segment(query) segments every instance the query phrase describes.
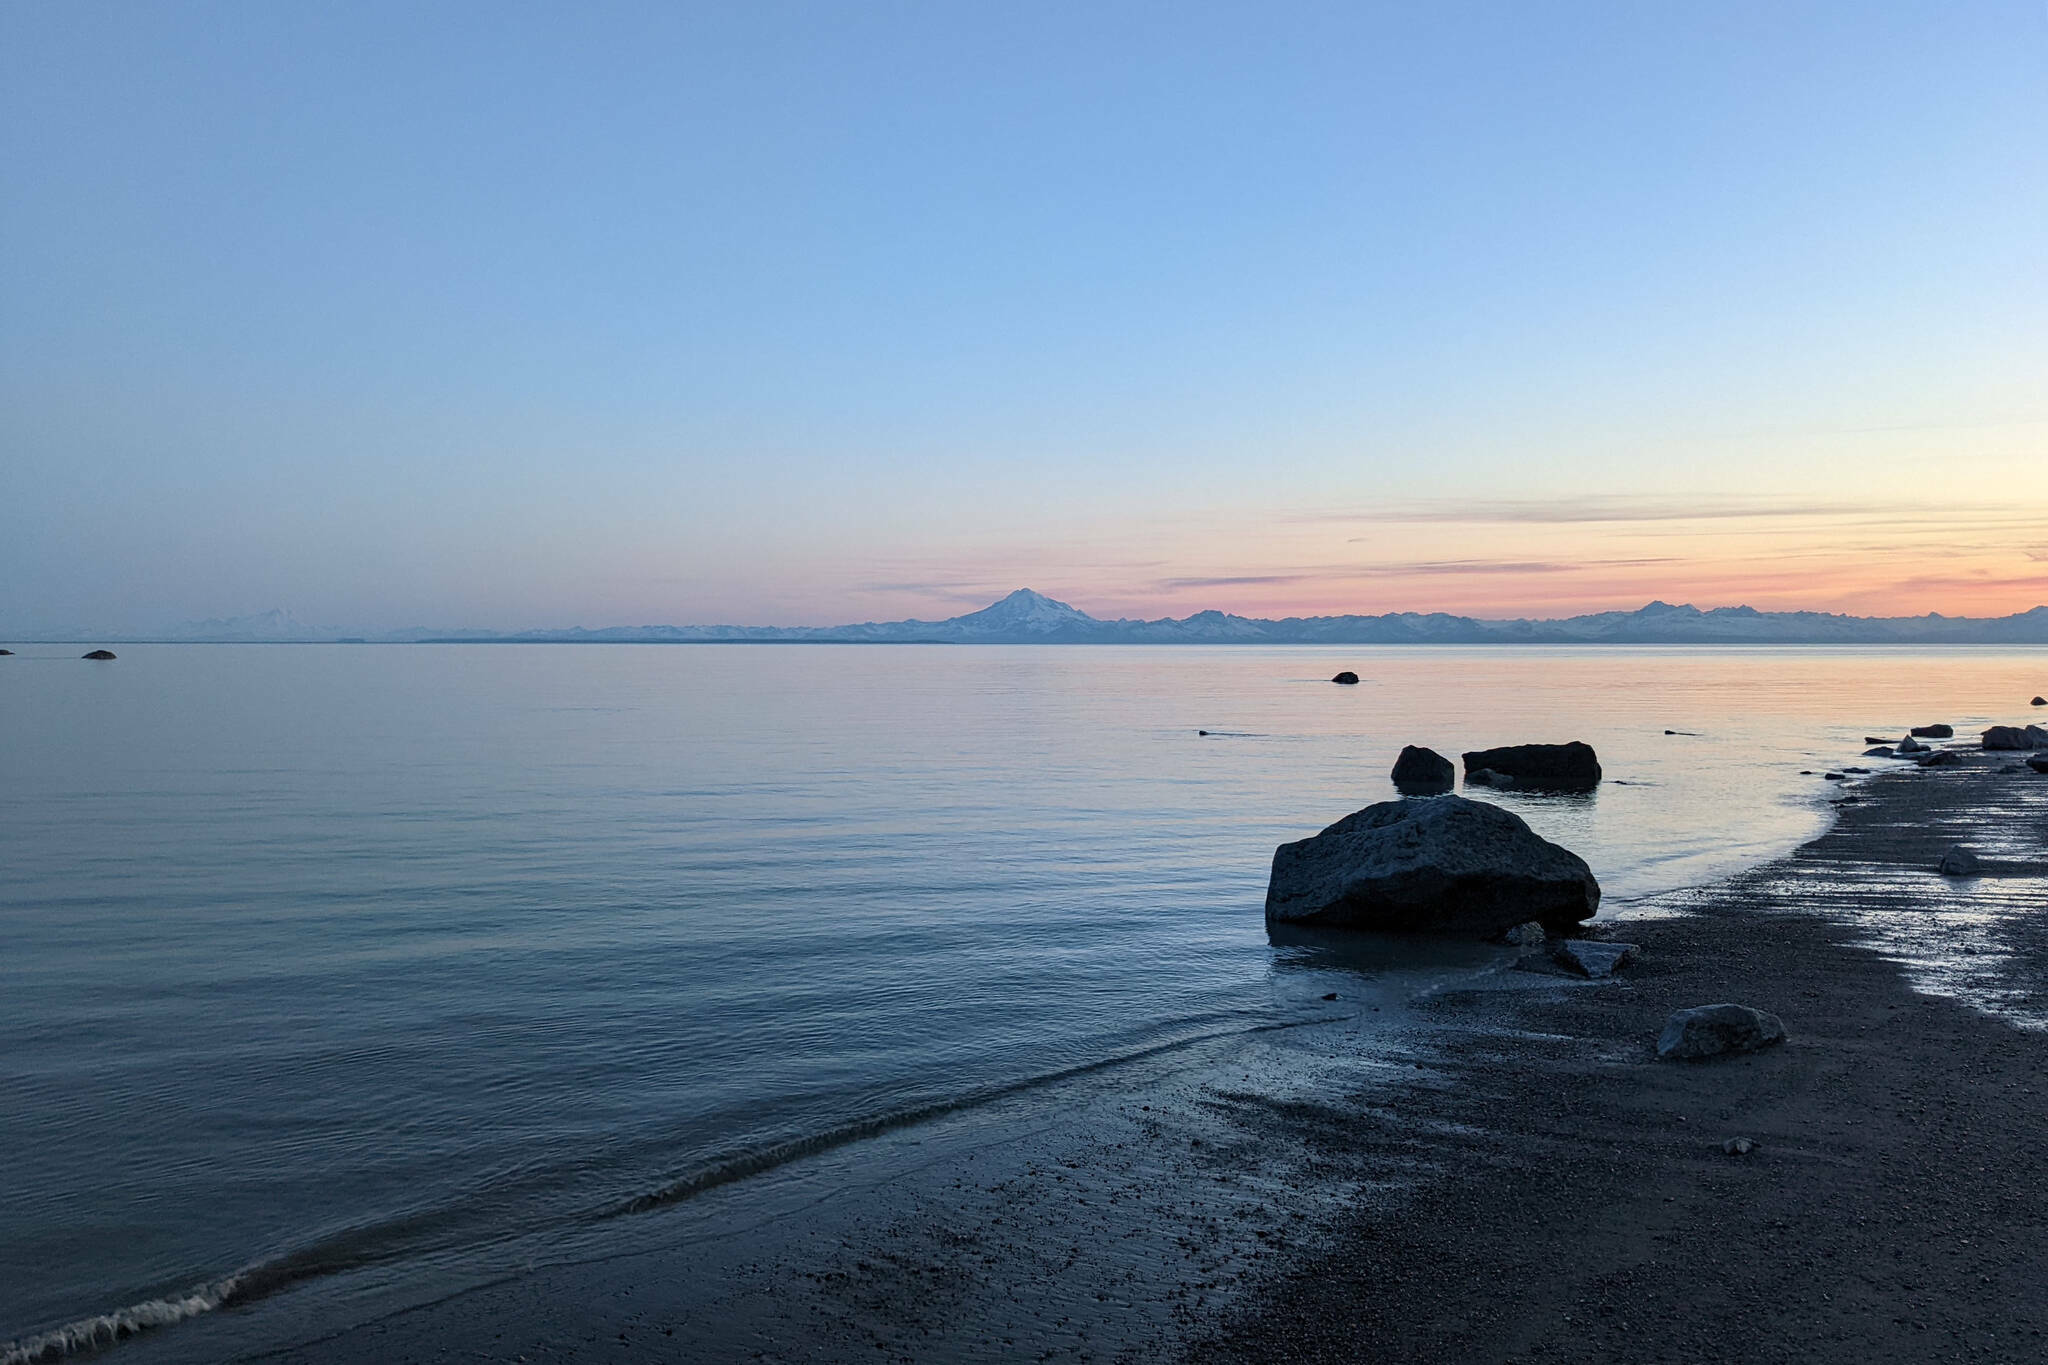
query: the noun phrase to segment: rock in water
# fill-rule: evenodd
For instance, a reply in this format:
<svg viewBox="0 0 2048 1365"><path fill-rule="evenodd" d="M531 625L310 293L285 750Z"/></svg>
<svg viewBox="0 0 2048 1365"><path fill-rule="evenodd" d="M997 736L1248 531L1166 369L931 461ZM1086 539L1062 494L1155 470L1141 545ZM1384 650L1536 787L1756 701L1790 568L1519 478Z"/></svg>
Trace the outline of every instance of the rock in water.
<svg viewBox="0 0 2048 1365"><path fill-rule="evenodd" d="M1925 767L1955 766L1961 764L1960 754L1950 750L1927 753L1917 760L1918 766Z"/></svg>
<svg viewBox="0 0 2048 1365"><path fill-rule="evenodd" d="M1894 742L1887 738L1881 737L1865 736L1862 741L1867 745L1877 745L1888 746Z"/></svg>
<svg viewBox="0 0 2048 1365"><path fill-rule="evenodd" d="M1589 978L1605 978L1634 961L1639 954L1638 944L1566 939L1552 946L1551 957L1562 966Z"/></svg>
<svg viewBox="0 0 2048 1365"><path fill-rule="evenodd" d="M1513 790L1517 785L1514 779L1504 774L1488 769L1467 770L1466 783L1468 787L1487 787L1504 790Z"/></svg>
<svg viewBox="0 0 2048 1365"><path fill-rule="evenodd" d="M1993 726L1982 733L1982 747L1987 750L2026 750L2038 747L2025 729L2012 726Z"/></svg>
<svg viewBox="0 0 2048 1365"><path fill-rule="evenodd" d="M1358 675L1354 672L1348 670L1337 673L1331 680L1335 684L1354 685L1360 682Z"/></svg>
<svg viewBox="0 0 2048 1365"><path fill-rule="evenodd" d="M1397 789L1406 792L1446 792L1455 784L1456 770L1452 761L1427 748L1410 745L1402 750L1392 770L1391 779Z"/></svg>
<svg viewBox="0 0 2048 1365"><path fill-rule="evenodd" d="M1920 738L1952 738L1954 732L1952 726L1944 723L1938 723L1929 725L1912 727L1910 735Z"/></svg>
<svg viewBox="0 0 2048 1365"><path fill-rule="evenodd" d="M1696 1060L1723 1054L1751 1052L1784 1041L1787 1035L1779 1017L1747 1006L1726 1003L1688 1008L1671 1014L1656 1046L1659 1057L1671 1060Z"/></svg>
<svg viewBox="0 0 2048 1365"><path fill-rule="evenodd" d="M1466 753L1462 755L1468 783L1478 771L1489 771L1505 777L1518 789L1573 792L1593 790L1603 775L1592 746L1576 741L1564 744L1526 744Z"/></svg>
<svg viewBox="0 0 2048 1365"><path fill-rule="evenodd" d="M2030 704L2034 706L2048 706L2048 698L2038 695L2032 699Z"/></svg>
<svg viewBox="0 0 2048 1365"><path fill-rule="evenodd" d="M1267 922L1398 932L1444 932L1492 938L1528 920L1563 929L1593 916L1600 900L1599 886L1583 859L1535 834L1519 816L1489 803L1448 795L1429 799L1383 802L1356 812L1311 838L1279 846L1274 856L1266 906Z"/></svg>
<svg viewBox="0 0 2048 1365"><path fill-rule="evenodd" d="M1880 757L1889 758L1894 757L1894 750L1887 746L1880 746L1864 751L1863 757Z"/></svg>
<svg viewBox="0 0 2048 1365"><path fill-rule="evenodd" d="M1940 862L1938 871L1944 876L1959 877L1974 877L1980 875L1981 870L1979 860L1969 849L1956 845L1946 852Z"/></svg>
<svg viewBox="0 0 2048 1365"><path fill-rule="evenodd" d="M1895 746L1895 753L1899 755L1908 755L1923 754L1931 751L1931 746L1927 746L1908 736Z"/></svg>
<svg viewBox="0 0 2048 1365"><path fill-rule="evenodd" d="M113 660L117 657L113 652L103 649L97 649L80 657L87 660Z"/></svg>
<svg viewBox="0 0 2048 1365"><path fill-rule="evenodd" d="M2048 757L2031 757L2026 760L2027 766L2037 773L2048 774Z"/></svg>
<svg viewBox="0 0 2048 1365"><path fill-rule="evenodd" d="M2048 728L2031 724L2026 727L2025 732L2036 748L2048 747Z"/></svg>

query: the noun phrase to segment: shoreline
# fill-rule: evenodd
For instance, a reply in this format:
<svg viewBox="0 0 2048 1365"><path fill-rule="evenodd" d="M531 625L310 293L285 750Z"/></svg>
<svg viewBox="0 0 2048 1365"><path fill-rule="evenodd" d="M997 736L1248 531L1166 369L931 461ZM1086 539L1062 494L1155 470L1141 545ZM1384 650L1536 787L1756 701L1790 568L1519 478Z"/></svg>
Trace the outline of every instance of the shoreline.
<svg viewBox="0 0 2048 1365"><path fill-rule="evenodd" d="M395 1307L298 1291L139 1338L118 1353L130 1360L872 1360L1351 1359L1368 1347L1401 1360L1659 1358L1660 1328L1623 1309L1636 1334L1589 1346L1602 1301L1577 1308L1554 1263L1568 1258L1642 1275L1643 1247L1570 1220L1575 1209L1682 1236L1674 1211L1725 1221L1726 1184L1746 1173L1832 1170L1799 1135L1843 1131L1827 1096L1782 1120L1749 1093L1786 1103L1770 1080L1811 1075L1848 1016L1875 1009L1888 1025L1916 1001L1944 1016L1941 1038L2001 1038L2034 1060L2025 1085L2042 1091L2040 1033L2027 1036L1961 1006L1912 994L1899 972L1806 905L1878 877L1901 912L1920 916L1947 886L1930 873L1956 824L2010 818L1993 797L2033 790L1974 753L1963 768L1899 771L1860 785L1823 837L1728 882L1639 902L1595 932L1645 944L1646 959L1616 983L1584 983L1495 968L1451 973L1418 1000L1371 1002L1369 981L1325 1019L1217 1040L857 1144L613 1230L576 1254ZM1647 1059L1667 996L1681 1006L1729 997L1781 1013L1795 1041L1756 1058L1681 1068ZM1772 1227L1765 1239L1728 1242L1735 1265L1801 1252L1791 1230ZM1764 1145L1744 1162L1720 1154L1716 1112ZM2020 1138L2012 1160L1985 1164L2022 1179L2036 1148ZM1672 1118L1687 1085L1701 1088L1686 1125ZM1712 1359L1713 1343L1692 1339L1673 1359ZM1839 1237L1810 1254L1847 1266ZM2022 1299L2039 1257L2007 1287Z"/></svg>
<svg viewBox="0 0 2048 1365"><path fill-rule="evenodd" d="M1785 858L1681 899L1681 915L1607 930L1645 946L1644 958L1617 986L1517 998L1448 995L1427 1008L1461 1022L1440 1062L1453 1082L1398 1118L1445 1174L1405 1203L1356 1207L1324 1248L1299 1259L1188 1354L1196 1362L1394 1359L1411 1361L2038 1360L2045 1348L2048 1200L2038 1176L2048 1115L2048 922L2048 782L1997 771L2008 756L1966 751L1963 766L1891 773L1867 785L1827 833ZM2005 1020L1909 983L1940 989L1939 966L1883 956L1888 920L1969 922L1977 898L2018 904L2009 964L2026 1018ZM1651 1044L1669 1010L1727 999L1781 1014L1791 1041L1751 1056L1688 1064L1656 1061ZM1983 879L1946 879L1933 870L1943 851L1963 837L1991 852ZM1746 1157L1723 1150L1737 1136L1758 1144Z"/></svg>

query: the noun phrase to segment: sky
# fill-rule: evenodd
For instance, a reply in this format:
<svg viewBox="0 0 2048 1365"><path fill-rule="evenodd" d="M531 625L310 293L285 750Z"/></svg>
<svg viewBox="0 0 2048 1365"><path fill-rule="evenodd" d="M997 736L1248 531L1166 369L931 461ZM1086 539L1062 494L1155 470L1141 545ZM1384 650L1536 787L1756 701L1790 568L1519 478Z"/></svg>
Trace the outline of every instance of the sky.
<svg viewBox="0 0 2048 1365"><path fill-rule="evenodd" d="M2001 614L2048 602L2048 3L1201 3L242 4L0 0L0 635L89 626L132 629L277 609L338 629L696 623L814 624L955 614L1027 585L1103 616L1419 611L1539 617L1665 601L1895 614Z"/></svg>

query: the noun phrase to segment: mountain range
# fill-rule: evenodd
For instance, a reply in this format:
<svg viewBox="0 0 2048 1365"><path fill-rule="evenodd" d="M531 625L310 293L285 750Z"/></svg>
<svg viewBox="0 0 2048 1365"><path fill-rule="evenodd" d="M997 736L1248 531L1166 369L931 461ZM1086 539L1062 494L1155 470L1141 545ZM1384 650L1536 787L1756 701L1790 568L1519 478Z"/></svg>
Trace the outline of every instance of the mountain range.
<svg viewBox="0 0 2048 1365"><path fill-rule="evenodd" d="M1260 619L1210 610L1179 618L1102 620L1030 589L1020 589L979 611L938 621L907 620L822 627L663 625L552 629L506 633L413 629L364 638L375 643L851 643L1020 644L1957 644L2048 645L2048 605L2005 617L1860 617L1818 612L1767 612L1744 606L1710 609L1654 602L1634 611L1612 611L1559 619L1488 620L1444 613L1400 613ZM315 642L342 639L338 632L307 625L281 610L258 615L196 622L146 639L181 642Z"/></svg>

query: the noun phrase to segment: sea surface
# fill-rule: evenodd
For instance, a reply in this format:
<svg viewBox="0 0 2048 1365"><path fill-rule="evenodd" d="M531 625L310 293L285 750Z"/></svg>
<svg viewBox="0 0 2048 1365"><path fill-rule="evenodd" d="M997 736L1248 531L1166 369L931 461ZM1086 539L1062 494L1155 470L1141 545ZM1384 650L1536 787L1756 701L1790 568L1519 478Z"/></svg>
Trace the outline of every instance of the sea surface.
<svg viewBox="0 0 2048 1365"><path fill-rule="evenodd" d="M1488 794L1590 860L1613 909L1770 858L1821 831L1835 787L1817 772L1859 762L1862 738L1937 719L1968 728L2020 720L2048 680L2048 650L710 646L119 646L115 663L81 662L82 646L28 646L0 667L0 1362L125 1326L159 1326L258 1296L388 1294L394 1284L457 1286L534 1260L642 1212L757 1178L814 1152L1133 1056L1303 1015L1327 987L1328 966L1266 936L1261 905L1272 849L1392 793L1385 775L1398 749L1584 739L1598 748L1608 779L1591 798ZM1474 951L1363 968L1392 997L1474 968Z"/></svg>

